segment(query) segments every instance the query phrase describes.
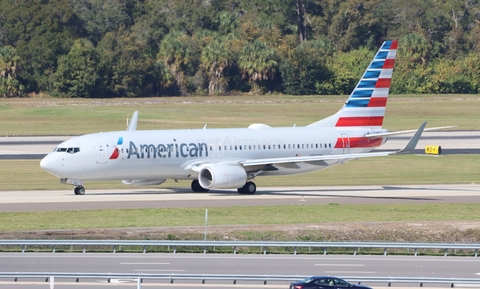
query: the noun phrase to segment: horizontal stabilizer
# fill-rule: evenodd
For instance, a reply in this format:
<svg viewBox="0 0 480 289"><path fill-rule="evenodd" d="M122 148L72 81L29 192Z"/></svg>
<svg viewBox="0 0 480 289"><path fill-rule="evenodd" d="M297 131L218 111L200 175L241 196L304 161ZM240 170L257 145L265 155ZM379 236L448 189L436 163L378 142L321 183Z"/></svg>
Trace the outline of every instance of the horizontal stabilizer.
<svg viewBox="0 0 480 289"><path fill-rule="evenodd" d="M390 132L382 133L368 134L363 137L367 138L375 138L389 136L406 134L413 133L417 132L419 130L406 130L402 131ZM431 131L447 129L456 127L456 125L452 125L454 126L447 126L430 128L426 128L422 131Z"/></svg>

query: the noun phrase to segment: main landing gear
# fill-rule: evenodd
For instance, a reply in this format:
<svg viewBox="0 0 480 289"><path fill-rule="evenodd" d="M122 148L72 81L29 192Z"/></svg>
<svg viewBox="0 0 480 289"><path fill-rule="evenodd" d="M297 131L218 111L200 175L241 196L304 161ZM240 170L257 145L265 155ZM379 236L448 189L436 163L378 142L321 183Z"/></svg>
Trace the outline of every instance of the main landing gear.
<svg viewBox="0 0 480 289"><path fill-rule="evenodd" d="M76 186L74 190L75 195L84 195L85 193L85 188L82 186Z"/></svg>
<svg viewBox="0 0 480 289"><path fill-rule="evenodd" d="M193 180L191 184L191 188L193 192L207 192L210 190L204 188L200 185L198 180Z"/></svg>
<svg viewBox="0 0 480 289"><path fill-rule="evenodd" d="M255 194L256 190L256 184L253 182L249 181L242 187L237 189L238 193L243 194ZM193 192L208 192L209 190L204 188L200 185L198 180L193 180L191 184L191 188Z"/></svg>
<svg viewBox="0 0 480 289"><path fill-rule="evenodd" d="M242 187L237 189L238 193L243 194L255 194L256 190L256 184L254 182L248 181L250 182L246 182L246 184Z"/></svg>

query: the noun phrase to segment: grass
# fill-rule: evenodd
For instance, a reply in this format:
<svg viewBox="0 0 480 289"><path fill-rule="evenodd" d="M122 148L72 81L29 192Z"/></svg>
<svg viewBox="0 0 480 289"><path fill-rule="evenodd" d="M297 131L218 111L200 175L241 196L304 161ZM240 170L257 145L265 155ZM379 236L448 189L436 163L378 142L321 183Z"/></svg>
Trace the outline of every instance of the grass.
<svg viewBox="0 0 480 289"><path fill-rule="evenodd" d="M217 225L242 225L295 224L349 222L397 222L422 220L427 221L480 221L480 216L478 212L478 204L429 204L407 205L382 204L378 205L349 205L328 204L324 205L289 205L262 207L219 207L209 208L209 215L208 224L212 226ZM183 226L200 226L204 225L205 208L161 208L157 209L120 209L81 211L17 212L0 213L0 231L50 230L65 229L108 228ZM456 212L453 214L445 214L445 212Z"/></svg>
<svg viewBox="0 0 480 289"><path fill-rule="evenodd" d="M139 129L162 129L201 128L206 124L211 128L232 127L246 127L252 123L264 123L275 126L307 125L332 114L340 109L347 96L295 96L269 95L267 96L196 97L133 98L125 99L57 99L53 98L37 99L0 99L0 136L11 135L75 135L102 131L123 130L126 126L126 119L136 110L140 111ZM480 107L480 95L419 95L399 96L395 95L389 98L384 126L392 130L412 129L417 127L423 120L429 120L429 126L457 125L459 130L472 130L479 129L476 108Z"/></svg>

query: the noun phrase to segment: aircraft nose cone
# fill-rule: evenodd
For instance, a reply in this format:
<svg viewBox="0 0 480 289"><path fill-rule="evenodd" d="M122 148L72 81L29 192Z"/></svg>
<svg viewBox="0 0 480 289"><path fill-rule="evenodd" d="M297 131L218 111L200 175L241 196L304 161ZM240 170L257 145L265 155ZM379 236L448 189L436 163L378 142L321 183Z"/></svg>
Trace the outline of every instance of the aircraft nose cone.
<svg viewBox="0 0 480 289"><path fill-rule="evenodd" d="M46 171L54 175L56 175L58 164L56 164L53 158L52 158L49 154L42 159L40 163L40 167Z"/></svg>

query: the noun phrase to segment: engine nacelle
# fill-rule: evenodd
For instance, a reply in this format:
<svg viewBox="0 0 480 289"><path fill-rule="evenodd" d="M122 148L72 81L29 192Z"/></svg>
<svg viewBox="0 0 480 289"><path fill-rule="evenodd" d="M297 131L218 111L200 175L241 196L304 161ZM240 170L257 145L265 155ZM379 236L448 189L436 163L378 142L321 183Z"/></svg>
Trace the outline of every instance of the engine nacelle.
<svg viewBox="0 0 480 289"><path fill-rule="evenodd" d="M237 165L219 164L202 167L199 173L198 179L199 183L203 188L208 189L230 189L239 188L244 186L247 180L247 175L243 167Z"/></svg>
<svg viewBox="0 0 480 289"><path fill-rule="evenodd" d="M165 182L167 180L123 180L122 183L126 185L139 186L146 186L155 185L159 185Z"/></svg>

